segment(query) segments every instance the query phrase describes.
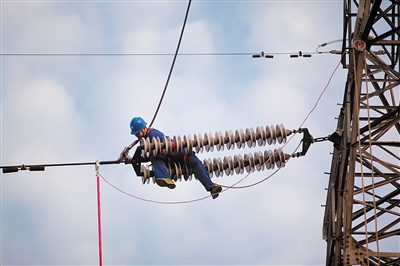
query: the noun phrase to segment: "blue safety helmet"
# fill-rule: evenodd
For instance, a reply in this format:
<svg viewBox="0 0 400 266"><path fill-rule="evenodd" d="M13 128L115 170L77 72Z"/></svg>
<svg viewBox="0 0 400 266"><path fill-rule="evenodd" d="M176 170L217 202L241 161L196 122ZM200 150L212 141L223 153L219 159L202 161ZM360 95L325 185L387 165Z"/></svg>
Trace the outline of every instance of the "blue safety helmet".
<svg viewBox="0 0 400 266"><path fill-rule="evenodd" d="M143 119L144 118L138 117L133 117L130 123L131 134L134 135L138 134L147 124Z"/></svg>

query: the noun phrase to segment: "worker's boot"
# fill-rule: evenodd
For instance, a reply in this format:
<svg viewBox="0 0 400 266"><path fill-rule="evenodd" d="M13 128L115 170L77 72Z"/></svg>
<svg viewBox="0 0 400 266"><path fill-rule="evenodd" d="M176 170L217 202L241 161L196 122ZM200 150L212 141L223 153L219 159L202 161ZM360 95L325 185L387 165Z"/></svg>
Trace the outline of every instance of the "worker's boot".
<svg viewBox="0 0 400 266"><path fill-rule="evenodd" d="M171 189L174 189L176 186L173 180L169 178L156 178L155 182L161 187L167 187Z"/></svg>
<svg viewBox="0 0 400 266"><path fill-rule="evenodd" d="M215 199L220 195L218 194L222 191L222 187L220 185L216 184L214 184L212 188L210 190L210 194L211 194L213 199Z"/></svg>

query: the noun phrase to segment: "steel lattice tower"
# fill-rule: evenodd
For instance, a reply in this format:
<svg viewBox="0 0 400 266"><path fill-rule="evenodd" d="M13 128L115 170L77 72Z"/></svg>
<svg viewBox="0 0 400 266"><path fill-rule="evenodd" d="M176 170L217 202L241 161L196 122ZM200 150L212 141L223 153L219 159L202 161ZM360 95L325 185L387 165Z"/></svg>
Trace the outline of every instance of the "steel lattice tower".
<svg viewBox="0 0 400 266"><path fill-rule="evenodd" d="M337 130L328 138L334 143L334 147L326 203L323 228L323 237L327 242L326 265L400 265L400 145L400 88L399 57L400 43L399 39L400 1L396 0L344 0L344 29L342 51L346 52L342 59L343 67L348 68L348 73L342 106L338 119Z"/></svg>

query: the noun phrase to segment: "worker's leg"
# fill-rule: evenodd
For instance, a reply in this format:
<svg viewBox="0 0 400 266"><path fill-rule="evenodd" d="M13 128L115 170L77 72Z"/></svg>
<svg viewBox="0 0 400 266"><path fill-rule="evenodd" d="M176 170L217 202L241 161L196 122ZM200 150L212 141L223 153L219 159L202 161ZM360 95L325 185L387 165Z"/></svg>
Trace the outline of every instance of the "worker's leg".
<svg viewBox="0 0 400 266"><path fill-rule="evenodd" d="M170 176L167 170L165 159L165 158L158 156L155 157L151 155L150 160L152 163L156 178L170 178Z"/></svg>
<svg viewBox="0 0 400 266"><path fill-rule="evenodd" d="M153 167L155 174L156 179L155 181L159 186L163 187L167 187L171 189L175 188L175 184L173 180L171 179L166 166L166 158L163 156L151 156L150 159L153 165Z"/></svg>
<svg viewBox="0 0 400 266"><path fill-rule="evenodd" d="M193 169L193 172L196 178L200 181L207 191L210 191L214 184L211 180L209 175L204 165L203 164L193 152L189 152L186 157L186 164Z"/></svg>

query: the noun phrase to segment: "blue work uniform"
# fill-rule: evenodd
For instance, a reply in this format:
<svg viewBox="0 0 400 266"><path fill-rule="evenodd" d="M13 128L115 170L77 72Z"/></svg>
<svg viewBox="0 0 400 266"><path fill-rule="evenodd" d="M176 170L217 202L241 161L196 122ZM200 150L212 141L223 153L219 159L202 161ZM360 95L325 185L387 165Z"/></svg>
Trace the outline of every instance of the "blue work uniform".
<svg viewBox="0 0 400 266"><path fill-rule="evenodd" d="M200 181L207 191L210 191L214 184L211 180L209 175L204 165L192 151L187 151L187 153L182 152L172 156L172 159L182 159L186 157L184 160L187 165L192 169L196 179ZM168 162L168 156L161 154L156 156L150 155L150 160L152 163L156 178L171 178L166 166ZM162 141L164 137L164 134L158 130L150 128L147 136L151 141L153 137Z"/></svg>

